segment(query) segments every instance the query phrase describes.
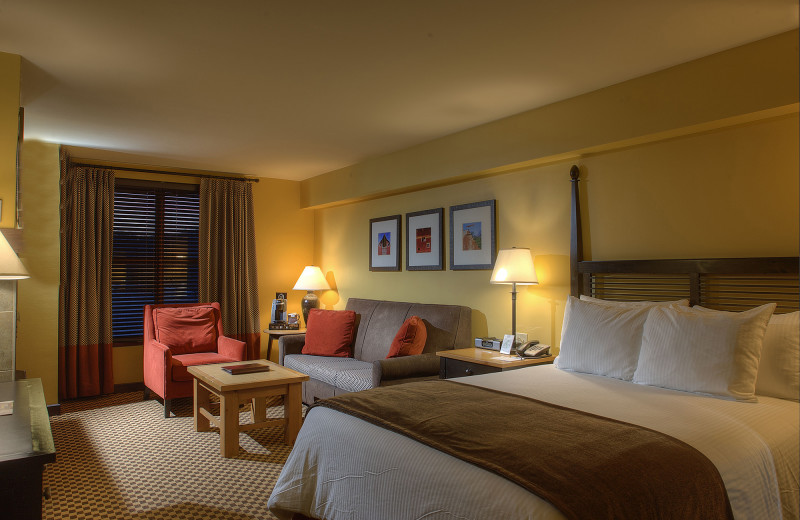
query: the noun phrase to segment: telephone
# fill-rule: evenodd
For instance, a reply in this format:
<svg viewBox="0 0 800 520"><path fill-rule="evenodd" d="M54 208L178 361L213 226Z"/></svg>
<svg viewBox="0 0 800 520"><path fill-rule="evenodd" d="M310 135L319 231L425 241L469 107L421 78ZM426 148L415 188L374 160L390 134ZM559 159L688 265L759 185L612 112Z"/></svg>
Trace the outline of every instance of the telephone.
<svg viewBox="0 0 800 520"><path fill-rule="evenodd" d="M516 348L517 355L521 358L538 358L550 355L550 346L548 345L541 344L536 340L532 340Z"/></svg>

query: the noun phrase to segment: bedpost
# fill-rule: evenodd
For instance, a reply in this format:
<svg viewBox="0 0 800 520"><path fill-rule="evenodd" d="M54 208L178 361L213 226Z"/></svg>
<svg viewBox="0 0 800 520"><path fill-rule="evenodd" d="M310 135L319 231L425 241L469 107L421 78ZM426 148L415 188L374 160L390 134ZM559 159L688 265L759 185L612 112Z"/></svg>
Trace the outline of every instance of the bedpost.
<svg viewBox="0 0 800 520"><path fill-rule="evenodd" d="M570 291L571 295L578 298L582 292L583 279L578 270L578 262L583 261L583 250L579 198L579 190L578 186L580 171L578 165L574 165L570 168L571 190L571 229L570 252L570 278L571 282Z"/></svg>

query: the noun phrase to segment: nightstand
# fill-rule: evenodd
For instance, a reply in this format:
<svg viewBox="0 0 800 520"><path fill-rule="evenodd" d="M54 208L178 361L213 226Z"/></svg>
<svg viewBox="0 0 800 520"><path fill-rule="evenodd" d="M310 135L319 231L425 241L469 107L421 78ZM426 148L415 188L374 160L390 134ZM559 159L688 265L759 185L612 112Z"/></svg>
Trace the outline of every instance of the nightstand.
<svg viewBox="0 0 800 520"><path fill-rule="evenodd" d="M269 329L262 331L268 335L268 339L267 354L266 358L269 362L271 355L271 351L273 339L278 339L282 336L288 335L305 334L307 329L303 328L301 329L287 329L283 330L273 329Z"/></svg>
<svg viewBox="0 0 800 520"><path fill-rule="evenodd" d="M512 370L535 365L552 363L556 356L550 356L533 359L521 359L515 355L507 355L491 350L476 348L466 348L464 349L447 350L435 352L440 358L440 379L446 379Z"/></svg>

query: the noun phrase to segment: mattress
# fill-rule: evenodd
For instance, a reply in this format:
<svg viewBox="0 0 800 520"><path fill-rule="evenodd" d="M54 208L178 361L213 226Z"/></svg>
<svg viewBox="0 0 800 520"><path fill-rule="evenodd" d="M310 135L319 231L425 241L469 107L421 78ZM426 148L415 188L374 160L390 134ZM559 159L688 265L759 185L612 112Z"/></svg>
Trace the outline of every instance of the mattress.
<svg viewBox="0 0 800 520"><path fill-rule="evenodd" d="M269 508L280 519L289 519L294 512L325 519L470 519L493 518L524 519L558 519L563 517L552 505L504 478L404 437L344 414L319 406L310 412L269 500ZM692 445L712 461L723 477L735 518L786 519L800 516L800 492L798 484L800 405L796 402L760 396L757 403L743 403L630 383L610 378L564 371L552 366L537 366L508 372L461 378L461 382L518 394L658 430ZM537 452L548 448L537 443L535 432L520 432L519 455L535 457Z"/></svg>

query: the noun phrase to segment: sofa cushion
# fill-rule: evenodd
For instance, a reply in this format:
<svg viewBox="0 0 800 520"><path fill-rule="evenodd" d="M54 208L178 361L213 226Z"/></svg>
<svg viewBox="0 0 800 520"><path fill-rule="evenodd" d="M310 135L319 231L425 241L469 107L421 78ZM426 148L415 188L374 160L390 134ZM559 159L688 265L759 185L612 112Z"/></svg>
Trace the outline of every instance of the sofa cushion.
<svg viewBox="0 0 800 520"><path fill-rule="evenodd" d="M192 381L192 376L187 372L187 367L197 365L230 362L238 361L237 360L221 355L215 352L201 352L197 353L192 353L176 355L172 356L171 376L173 381Z"/></svg>
<svg viewBox="0 0 800 520"><path fill-rule="evenodd" d="M471 347L473 343L471 324L471 310L467 307L457 305L412 303L354 298L348 298L346 309L355 311L357 315L356 333L353 348L353 357L363 361L372 362L387 359L393 338L408 317L417 316L424 320L426 327L427 339L422 353L434 353L439 350Z"/></svg>
<svg viewBox="0 0 800 520"><path fill-rule="evenodd" d="M363 330L363 335L359 330L361 343L354 346L354 357L363 361L370 362L386 359L390 351L391 345L394 337L407 318L413 315L420 315L416 313L408 313L411 303L386 301L379 301L369 316L362 316L359 328Z"/></svg>
<svg viewBox="0 0 800 520"><path fill-rule="evenodd" d="M299 354L285 355L284 366L308 375L313 379L350 391L371 388L372 364L351 358L318 356ZM366 380L366 387L361 388ZM348 386L341 386L340 382L345 384Z"/></svg>
<svg viewBox="0 0 800 520"><path fill-rule="evenodd" d="M401 326L393 340L387 358L391 358L412 355L420 354L424 349L427 337L427 332L425 324L421 318L417 316L411 316Z"/></svg>
<svg viewBox="0 0 800 520"><path fill-rule="evenodd" d="M199 352L212 352L217 350L217 329L214 317L214 309L210 306L166 307L153 309L153 319L155 340L168 347L175 354L183 354Z"/></svg>
<svg viewBox="0 0 800 520"><path fill-rule="evenodd" d="M347 310L340 311L334 310L311 309L308 316L304 347L301 352L306 355L337 357L350 357L353 340L353 334L355 322L355 312Z"/></svg>
<svg viewBox="0 0 800 520"><path fill-rule="evenodd" d="M339 371L336 377L336 387L347 392L355 392L373 388L373 366L371 363L359 362L365 365L360 368L347 369Z"/></svg>

